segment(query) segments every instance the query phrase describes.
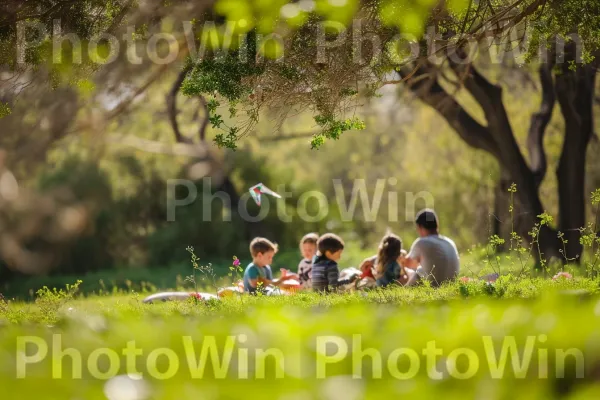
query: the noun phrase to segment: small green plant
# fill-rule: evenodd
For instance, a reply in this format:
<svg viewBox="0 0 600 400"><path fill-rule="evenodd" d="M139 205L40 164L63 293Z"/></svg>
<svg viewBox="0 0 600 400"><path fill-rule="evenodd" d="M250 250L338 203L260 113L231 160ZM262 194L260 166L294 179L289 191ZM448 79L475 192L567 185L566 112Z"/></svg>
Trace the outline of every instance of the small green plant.
<svg viewBox="0 0 600 400"><path fill-rule="evenodd" d="M497 249L505 243L505 240L501 238L497 235L493 235L489 238L488 242L488 246L492 249L491 250L492 253L496 253ZM494 259L496 266L497 267L493 267L493 263L490 263L490 265L494 271L496 273L500 274L501 272L501 263L500 265L501 257L497 254ZM488 263L489 261L489 252L488 254Z"/></svg>
<svg viewBox="0 0 600 400"><path fill-rule="evenodd" d="M11 303L0 293L0 323L2 319L11 323L16 323L26 318L27 314L21 309L16 309L13 307L11 307Z"/></svg>
<svg viewBox="0 0 600 400"><path fill-rule="evenodd" d="M470 288L470 284L469 281L465 280L463 281L459 281L458 287L460 295L465 298L469 297L470 293L469 286Z"/></svg>
<svg viewBox="0 0 600 400"><path fill-rule="evenodd" d="M196 255L192 246L189 246L185 249L190 253L192 266L192 275L186 276L184 282L188 282L194 285L194 292L198 292L198 283L196 277L197 271L200 275L200 279L208 284L216 290L217 290L217 280L218 278L210 262L207 266L203 266L198 263L199 259Z"/></svg>
<svg viewBox="0 0 600 400"><path fill-rule="evenodd" d="M0 314L5 313L8 308L8 303L2 294L0 292Z"/></svg>
<svg viewBox="0 0 600 400"><path fill-rule="evenodd" d="M521 278L527 275L528 266L534 253L538 262L538 267L542 272L544 277L548 277L550 270L564 272L565 265L578 260L579 256L569 257L566 250L568 242L563 231L556 234L562 245L562 249L558 249L564 259L556 269L550 266L541 250L539 239L541 230L546 226L551 226L554 222L553 216L545 212L537 216L538 221L529 232L529 246L525 247L523 238L514 231L514 195L517 191L517 186L513 183L508 190L510 194L510 204L509 211L511 218L511 230L509 254L505 258L514 266L513 253L522 267L516 277ZM600 217L600 189L596 189L591 195L591 200L595 215L595 221L579 229L581 235L580 242L584 248L590 250L591 258L585 264L585 277L592 278L598 276L598 262L600 258L600 238L598 234L598 221ZM488 246L494 249L502 243L502 239L491 235ZM499 264L496 257L497 265Z"/></svg>
<svg viewBox="0 0 600 400"><path fill-rule="evenodd" d="M238 274L243 274L243 269L240 264L240 260L235 256L233 256L233 260L232 264L229 268L229 271L228 276L233 279L232 280L232 284L235 285L235 284L238 279Z"/></svg>
<svg viewBox="0 0 600 400"><path fill-rule="evenodd" d="M65 290L54 288L50 289L46 286L40 289L36 292L37 296L35 303L39 309L42 320L48 323L52 323L56 321L56 314L60 307L74 298L77 293L82 282L81 280L77 280L74 285L66 284Z"/></svg>
<svg viewBox="0 0 600 400"><path fill-rule="evenodd" d="M600 258L600 237L598 233L598 224L600 216L600 189L597 189L591 193L591 200L595 215L595 219L593 223L591 221L585 228L581 228L580 231L581 235L580 242L584 248L589 250L591 254L590 260L585 263L586 276L589 278L594 278L599 276L598 266L598 262Z"/></svg>
<svg viewBox="0 0 600 400"><path fill-rule="evenodd" d="M530 262L533 255L534 246L538 243L539 235L539 229L536 228L530 232L531 240L529 246L525 246L525 239L515 231L515 218L514 214L515 208L515 201L514 197L517 192L517 185L513 182L507 191L510 193L510 200L509 211L511 222L510 242L509 253L507 256L507 262L509 260L511 272L516 267L513 255L515 256L520 268L517 277L520 278L527 275Z"/></svg>
<svg viewBox="0 0 600 400"><path fill-rule="evenodd" d="M233 259L232 264L229 268L229 272L227 276L231 278L231 285L235 287L237 287L238 282L243 276L244 271L241 265L240 260L236 257L238 256L233 256ZM243 294L245 293L241 292L243 293L238 293L239 297L241 298L243 303Z"/></svg>
<svg viewBox="0 0 600 400"><path fill-rule="evenodd" d="M548 261L541 252L541 248L539 242L539 237L541 229L545 226L550 226L554 222L553 217L546 212L545 212L537 216L540 221L536 223L532 232L535 236L535 241L538 257L539 267L543 272L546 278L548 274Z"/></svg>
<svg viewBox="0 0 600 400"><path fill-rule="evenodd" d="M261 281L257 282L257 285L255 294L259 297L266 296L266 287L263 282L259 282Z"/></svg>
<svg viewBox="0 0 600 400"><path fill-rule="evenodd" d="M547 261L543 255L539 243L540 232L543 226L548 226L553 223L553 217L545 212L537 216L539 220L528 233L530 238L528 246L524 245L525 241L514 229L514 197L517 192L517 185L513 182L508 190L510 194L510 205L509 212L511 217L510 250L516 257L520 265L520 269L517 278L521 278L528 275L529 266L535 253L541 270L547 275ZM515 263L511 259L511 264Z"/></svg>

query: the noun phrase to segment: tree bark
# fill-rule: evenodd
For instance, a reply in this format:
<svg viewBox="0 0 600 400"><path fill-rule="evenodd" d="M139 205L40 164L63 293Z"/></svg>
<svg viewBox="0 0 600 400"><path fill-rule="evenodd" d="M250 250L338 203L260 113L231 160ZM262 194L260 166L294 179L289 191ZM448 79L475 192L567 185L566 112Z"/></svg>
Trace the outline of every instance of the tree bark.
<svg viewBox="0 0 600 400"><path fill-rule="evenodd" d="M579 241L580 237L579 229L585 227L585 175L586 151L594 132L593 115L593 104L596 72L593 66L588 65L579 67L576 71L571 71L566 68L556 78L556 93L565 122L565 131L563 147L556 174L557 174L559 199L559 229L564 235L566 252L565 257L579 262L583 248Z"/></svg>
<svg viewBox="0 0 600 400"><path fill-rule="evenodd" d="M501 252L505 251L507 247L506 245L510 239L510 231L506 231L511 227L510 222L510 215L509 211L510 205L510 198L508 190L510 186L510 179L503 173L496 186L494 193L494 213L492 223L492 234L504 239L506 243L503 245L499 245L497 250Z"/></svg>
<svg viewBox="0 0 600 400"><path fill-rule="evenodd" d="M531 168L535 178L536 186L538 190L547 172L547 163L546 154L543 146L543 142L547 127L552 117L554 106L556 102L556 98L552 73L553 64L545 63L539 69L540 78L542 89L542 100L540 110L531 117L530 128L529 128L527 144L530 157Z"/></svg>
<svg viewBox="0 0 600 400"><path fill-rule="evenodd" d="M186 66L179 74L171 89L168 94L166 98L168 114L170 123L174 133L177 143L184 143L193 144L192 140L186 137L181 133L177 119L178 110L177 105L177 96L184 81L187 75L191 70L191 66Z"/></svg>

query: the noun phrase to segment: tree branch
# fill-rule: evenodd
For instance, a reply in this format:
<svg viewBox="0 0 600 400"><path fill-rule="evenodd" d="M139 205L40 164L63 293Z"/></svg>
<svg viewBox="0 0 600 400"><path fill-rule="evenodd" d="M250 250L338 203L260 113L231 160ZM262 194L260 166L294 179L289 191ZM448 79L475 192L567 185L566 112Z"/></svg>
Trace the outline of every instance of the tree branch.
<svg viewBox="0 0 600 400"><path fill-rule="evenodd" d="M141 138L134 135L109 135L106 140L107 142L112 144L128 146L144 152L158 154L179 156L183 156L201 159L207 159L209 153L207 147L203 144L194 144L180 143L170 144L158 141L154 141Z"/></svg>
<svg viewBox="0 0 600 400"><path fill-rule="evenodd" d="M183 136L180 131L178 122L177 121L177 96L182 85L187 75L191 69L191 65L188 65L180 72L169 93L166 98L169 121L173 130L177 143L192 143L192 140Z"/></svg>
<svg viewBox="0 0 600 400"><path fill-rule="evenodd" d="M542 103L539 111L532 115L528 136L527 144L530 157L530 166L535 178L536 188L539 188L547 172L547 160L543 145L544 136L548 125L551 119L556 99L552 74L552 69L553 65L548 63L541 66L539 70L540 78L542 89Z"/></svg>
<svg viewBox="0 0 600 400"><path fill-rule="evenodd" d="M452 56L457 55L462 61L468 58L463 48L455 48L454 53L448 59L450 65L459 78L459 80L478 103L481 107L489 124L497 123L498 111L504 110L502 99L502 91L501 87L490 82L469 63L456 62Z"/></svg>
<svg viewBox="0 0 600 400"><path fill-rule="evenodd" d="M520 0L505 9L499 12L494 11L492 17L486 20L484 20L470 33L473 34L479 32L478 39L480 39L487 34L485 27L497 24L509 13L522 4L525 0ZM514 26L537 11L539 7L546 4L547 0L536 0L519 13L512 18L512 23L506 25ZM495 34L499 34L505 30L507 26L504 26L496 30ZM460 45L464 44L462 40L458 43Z"/></svg>
<svg viewBox="0 0 600 400"><path fill-rule="evenodd" d="M256 137L262 142L276 142L290 140L299 139L303 139L312 137L319 132L303 132L299 133L295 133L286 135L287 134L281 134L276 136Z"/></svg>
<svg viewBox="0 0 600 400"><path fill-rule="evenodd" d="M16 15L14 19L8 22L9 23L0 24L0 27L2 27L21 21L29 19L36 19L45 18L52 15L54 13L58 13L62 11L64 6L68 6L69 5L77 2L79 0L64 0L58 2L43 12L32 14Z"/></svg>
<svg viewBox="0 0 600 400"><path fill-rule="evenodd" d="M466 143L475 148L483 150L499 158L499 150L488 129L480 124L449 94L445 90L439 83L436 77L432 75L433 67L429 64L426 66L419 66L414 70L411 68L403 68L399 71L400 75L405 77L412 73L412 77L407 82L411 90L420 100L434 108L441 115ZM427 79L423 79L426 75L430 75Z"/></svg>
<svg viewBox="0 0 600 400"><path fill-rule="evenodd" d="M134 0L128 0L122 7L120 12L119 13L114 19L110 26L107 30L107 32L112 32L117 29L117 28L122 21L130 10L134 2Z"/></svg>
<svg viewBox="0 0 600 400"><path fill-rule="evenodd" d="M498 148L499 159L504 167L513 171L513 176L519 174L529 185L529 181L538 198L534 176L521 151L514 134L502 97L502 87L489 81L470 64L457 63L449 56L449 64L457 74L463 77L462 81L467 90L479 104L484 112L487 122L489 133ZM464 49L457 48L455 53L465 60Z"/></svg>
<svg viewBox="0 0 600 400"><path fill-rule="evenodd" d="M107 120L111 119L125 111L129 106L136 98L147 90L168 68L168 64L165 64L156 69L145 82L143 85L136 89L134 93L126 99L117 105L106 117Z"/></svg>
<svg viewBox="0 0 600 400"><path fill-rule="evenodd" d="M181 71L173 85L172 88L167 96L167 109L170 123L178 143L193 143L193 140L185 136L181 133L177 119L178 110L177 109L177 96L188 73L192 70L192 66L188 65ZM204 113L203 119L199 128L198 135L201 142L205 142L206 133L209 123L209 114L208 105L205 98L199 94L199 100Z"/></svg>
<svg viewBox="0 0 600 400"><path fill-rule="evenodd" d="M201 95L200 94L199 98L202 107L204 111L204 117L202 122L200 126L199 133L200 140L201 142L205 142L206 132L207 129L209 124L209 112L207 103L205 98Z"/></svg>

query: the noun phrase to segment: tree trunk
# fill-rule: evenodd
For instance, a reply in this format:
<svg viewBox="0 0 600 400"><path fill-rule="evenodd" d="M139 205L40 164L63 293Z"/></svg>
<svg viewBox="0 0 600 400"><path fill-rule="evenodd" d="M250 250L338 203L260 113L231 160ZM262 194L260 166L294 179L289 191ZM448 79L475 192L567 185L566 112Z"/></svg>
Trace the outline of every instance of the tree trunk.
<svg viewBox="0 0 600 400"><path fill-rule="evenodd" d="M418 67L414 70L403 68L398 72L408 80L411 89L420 99L438 111L466 143L475 148L485 150L497 159L501 169L517 187L516 200L520 209L519 222L515 227L516 232L526 240L532 240L529 234L536 223L540 223L537 216L545 212L539 197L537 179L524 158L516 140L503 103L501 87L490 82L473 67L455 64L450 65L463 80L464 86L479 104L484 112L488 126L481 125L439 84L434 66L426 64ZM547 226L542 226L539 233L535 255L539 259L540 254L547 259L554 257L562 258L560 251L561 245L555 230Z"/></svg>
<svg viewBox="0 0 600 400"><path fill-rule="evenodd" d="M453 65L456 71L465 75L464 86L477 101L483 110L488 124L487 129L497 147L497 157L501 169L508 179L517 185L517 199L523 211L520 216L521 222L517 226L517 234L526 239L530 238L529 233L534 225L539 222L538 215L542 214L544 210L538 191L537 177L527 163L520 149L511 126L503 101L502 90L500 86L490 82L471 65L467 71L462 65ZM534 253L539 260L540 254L547 259L561 257L559 240L556 231L547 226L542 226L538 238L539 252Z"/></svg>
<svg viewBox="0 0 600 400"><path fill-rule="evenodd" d="M556 100L554 85L554 81L552 73L553 63L545 63L540 66L539 71L540 79L542 90L542 98L540 110L532 115L528 135L527 146L530 158L530 166L535 178L538 190L547 172L547 159L543 144L546 131L551 120Z"/></svg>
<svg viewBox="0 0 600 400"><path fill-rule="evenodd" d="M492 223L492 234L504 239L506 243L503 245L499 245L497 249L500 253L506 251L508 242L510 244L510 231L512 227L510 219L510 195L508 191L511 182L509 178L504 172L498 182L495 188L494 199L494 213Z"/></svg>
<svg viewBox="0 0 600 400"><path fill-rule="evenodd" d="M583 249L580 243L580 234L579 229L585 227L585 206L586 202L585 189L585 171L587 147L593 135L593 105L595 82L595 69L590 65L580 67L575 71L563 70L563 73L556 77L556 88L557 96L565 122L565 134L562 152L556 173L558 182L559 206L559 230L564 234L566 254L563 255L569 260L579 262Z"/></svg>

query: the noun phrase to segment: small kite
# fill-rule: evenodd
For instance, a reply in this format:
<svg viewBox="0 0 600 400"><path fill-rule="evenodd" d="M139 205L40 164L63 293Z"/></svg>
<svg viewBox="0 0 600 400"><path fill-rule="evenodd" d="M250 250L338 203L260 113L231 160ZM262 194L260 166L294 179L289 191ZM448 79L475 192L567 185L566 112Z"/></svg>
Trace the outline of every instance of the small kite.
<svg viewBox="0 0 600 400"><path fill-rule="evenodd" d="M281 196L268 188L261 183L258 184L250 188L250 193L252 197L258 206L262 205L261 204L261 194L263 193L271 195L277 198L281 198Z"/></svg>

